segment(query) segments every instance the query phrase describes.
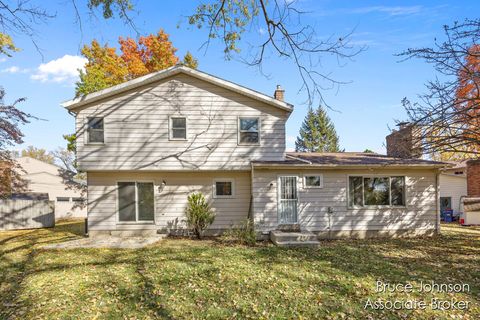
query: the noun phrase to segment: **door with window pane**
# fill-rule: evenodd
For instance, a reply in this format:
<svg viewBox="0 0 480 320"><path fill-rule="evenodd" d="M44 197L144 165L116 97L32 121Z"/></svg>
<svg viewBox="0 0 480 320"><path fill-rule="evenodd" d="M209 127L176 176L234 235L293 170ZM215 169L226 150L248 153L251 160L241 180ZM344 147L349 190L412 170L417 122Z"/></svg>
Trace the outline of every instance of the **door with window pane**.
<svg viewBox="0 0 480 320"><path fill-rule="evenodd" d="M293 176L282 176L278 178L279 191L278 202L278 216L279 224L288 224L297 223L297 205L298 201L297 194L297 177Z"/></svg>

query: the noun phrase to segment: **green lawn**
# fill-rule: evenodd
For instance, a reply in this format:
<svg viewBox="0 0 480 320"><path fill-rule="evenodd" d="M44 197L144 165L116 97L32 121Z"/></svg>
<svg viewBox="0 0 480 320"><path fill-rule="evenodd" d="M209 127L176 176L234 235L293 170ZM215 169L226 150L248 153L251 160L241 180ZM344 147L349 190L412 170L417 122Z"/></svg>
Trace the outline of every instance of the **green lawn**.
<svg viewBox="0 0 480 320"><path fill-rule="evenodd" d="M0 232L0 319L139 319L172 318L198 319L241 318L266 319L297 318L350 319L355 318L476 319L480 319L480 229L446 226L442 236L418 239L338 241L323 242L319 249L284 249L265 244L254 248L232 245L224 245L217 241L203 241L171 239L141 250L95 249L41 250L42 245L80 237L83 227L81 222L63 222L53 229L9 232ZM432 310L429 305L425 310L364 310L367 298L387 300L425 300L429 304L432 297L445 300L455 299L469 302L469 310ZM435 281L439 283L468 283L471 291L462 293L375 293L375 283L377 279L393 283L411 283L416 286L421 281Z"/></svg>

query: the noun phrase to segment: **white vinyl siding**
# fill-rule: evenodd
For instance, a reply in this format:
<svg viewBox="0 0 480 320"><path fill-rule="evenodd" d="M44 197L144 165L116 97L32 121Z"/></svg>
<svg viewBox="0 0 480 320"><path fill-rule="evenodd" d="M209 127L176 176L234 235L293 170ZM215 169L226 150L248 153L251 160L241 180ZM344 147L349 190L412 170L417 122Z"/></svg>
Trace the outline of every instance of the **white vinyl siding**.
<svg viewBox="0 0 480 320"><path fill-rule="evenodd" d="M349 209L347 204L348 176L372 175L372 171L358 170L324 170L323 175L323 188L304 188L298 189L298 220L302 229L313 231L334 231L407 230L434 230L436 222L436 205L435 174L433 170L401 170L395 171L382 169L373 171L373 173L386 176L405 176L406 184L406 207L362 208ZM253 176L253 201L254 218L259 230L269 231L276 229L278 224L277 209L277 200L278 188L277 179L278 175L309 175L309 170L267 170L255 169ZM328 212L330 207L332 213Z"/></svg>
<svg viewBox="0 0 480 320"><path fill-rule="evenodd" d="M141 230L173 230L185 228L185 211L188 195L193 192L202 192L216 214L215 220L210 229L227 229L233 225L237 225L247 218L250 204L250 171L238 172L213 172L97 172L88 172L88 218L89 230L98 231ZM155 192L155 222L148 224L129 223L125 224L117 223L117 204L118 198L117 181L147 181L153 181ZM213 187L212 182L218 177L235 181L235 198L213 198Z"/></svg>
<svg viewBox="0 0 480 320"><path fill-rule="evenodd" d="M82 171L103 170L250 170L250 160L282 160L285 149L285 124L289 112L280 109L185 75L178 75L157 83L139 88L126 93L96 102L92 105L83 107L76 116L77 134L77 153L78 165ZM238 117L262 119L259 123L261 139L261 145L242 145L238 143ZM104 117L105 145L86 145L84 140L86 117ZM169 119L174 116L187 117L187 140L169 140Z"/></svg>
<svg viewBox="0 0 480 320"><path fill-rule="evenodd" d="M452 201L452 208L455 214L463 211L461 203L461 198L467 196L467 181L466 176L460 175L444 174L440 174L440 197L451 197Z"/></svg>

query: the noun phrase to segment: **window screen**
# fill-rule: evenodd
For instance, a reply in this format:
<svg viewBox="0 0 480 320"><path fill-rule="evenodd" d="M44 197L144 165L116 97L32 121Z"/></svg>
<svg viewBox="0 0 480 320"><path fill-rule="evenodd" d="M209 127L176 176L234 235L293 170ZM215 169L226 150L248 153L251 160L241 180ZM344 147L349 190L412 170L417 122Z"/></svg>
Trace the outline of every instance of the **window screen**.
<svg viewBox="0 0 480 320"><path fill-rule="evenodd" d="M138 197L138 221L154 221L154 190L153 183L137 183Z"/></svg>
<svg viewBox="0 0 480 320"><path fill-rule="evenodd" d="M171 120L171 138L174 139L186 139L186 118L184 117L172 117Z"/></svg>
<svg viewBox="0 0 480 320"><path fill-rule="evenodd" d="M363 178L361 177L350 177L349 180L349 206L353 207L354 206L363 206Z"/></svg>
<svg viewBox="0 0 480 320"><path fill-rule="evenodd" d="M310 176L305 176L305 187L310 188L308 187L314 188L318 188L322 187L322 176L318 175L314 175Z"/></svg>
<svg viewBox="0 0 480 320"><path fill-rule="evenodd" d="M119 182L118 185L118 199L119 221L124 222L132 221L136 221L136 194L135 182Z"/></svg>
<svg viewBox="0 0 480 320"><path fill-rule="evenodd" d="M233 195L232 186L232 182L230 181L216 181L215 184L216 196L231 196Z"/></svg>
<svg viewBox="0 0 480 320"><path fill-rule="evenodd" d="M242 144L255 144L259 143L259 119L257 118L240 118L239 123L239 142Z"/></svg>
<svg viewBox="0 0 480 320"><path fill-rule="evenodd" d="M405 177L401 176L397 177L391 177L391 204L395 206L404 206L405 204Z"/></svg>
<svg viewBox="0 0 480 320"><path fill-rule="evenodd" d="M104 141L104 122L103 118L99 117L94 117L92 118L88 118L88 142L91 143L103 143Z"/></svg>

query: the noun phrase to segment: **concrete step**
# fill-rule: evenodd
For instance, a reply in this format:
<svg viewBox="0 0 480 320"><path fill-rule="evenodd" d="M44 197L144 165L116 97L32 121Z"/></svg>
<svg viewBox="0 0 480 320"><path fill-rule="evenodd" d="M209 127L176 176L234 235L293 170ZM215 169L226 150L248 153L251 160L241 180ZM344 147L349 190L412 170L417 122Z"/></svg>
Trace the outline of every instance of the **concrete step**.
<svg viewBox="0 0 480 320"><path fill-rule="evenodd" d="M270 240L275 244L281 246L304 246L317 245L321 243L318 240L316 235L312 233L307 231L297 232L285 232L276 230L270 232Z"/></svg>
<svg viewBox="0 0 480 320"><path fill-rule="evenodd" d="M281 247L317 247L321 244L318 240L316 241L305 241L301 242L297 241L286 241L274 242L275 245Z"/></svg>
<svg viewBox="0 0 480 320"><path fill-rule="evenodd" d="M290 224L281 224L277 226L277 230L279 231L288 232L301 232L300 226L301 225L297 223L294 223Z"/></svg>

